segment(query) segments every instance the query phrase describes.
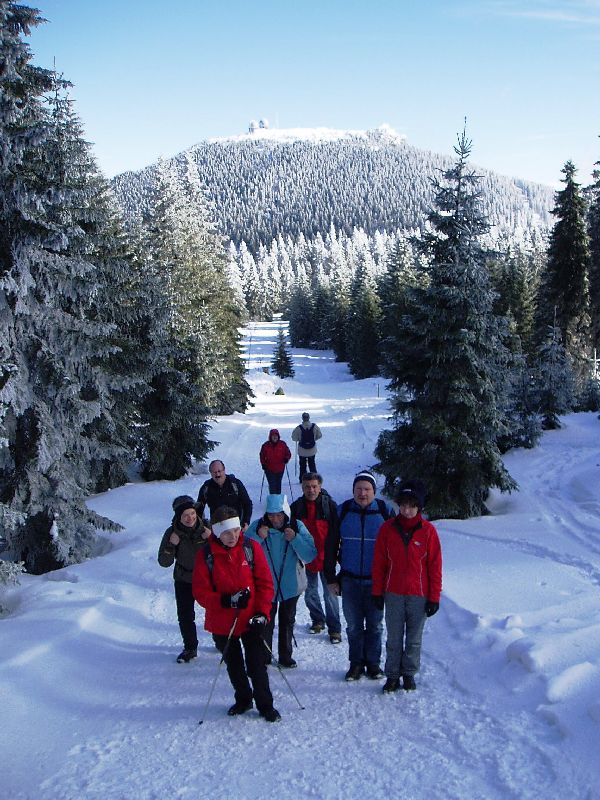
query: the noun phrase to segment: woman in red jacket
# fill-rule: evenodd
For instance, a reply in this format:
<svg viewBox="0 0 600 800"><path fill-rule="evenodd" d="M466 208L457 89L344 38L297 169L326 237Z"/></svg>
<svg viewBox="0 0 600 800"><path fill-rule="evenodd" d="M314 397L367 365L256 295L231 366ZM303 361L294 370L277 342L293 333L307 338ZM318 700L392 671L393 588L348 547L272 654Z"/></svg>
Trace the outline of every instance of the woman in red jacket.
<svg viewBox="0 0 600 800"><path fill-rule="evenodd" d="M261 547L254 542L244 539L236 510L226 507L222 507L216 510L211 520L212 534L208 541L208 551L202 550L197 554L192 579L193 595L197 602L206 609L204 628L212 634L217 649L223 654L230 679L235 691L235 703L227 710L230 716L242 714L253 708L253 698L261 716L272 723L282 718L273 705L266 664L266 651L263 635L270 612L274 594L273 583L270 570Z"/></svg>
<svg viewBox="0 0 600 800"><path fill-rule="evenodd" d="M372 567L372 592L374 605L385 612L387 635L385 672L387 680L383 688L384 693L395 692L400 688L400 675L405 690L416 690L414 676L419 671L422 636L426 618L438 612L442 578L442 553L438 535L434 526L421 516L424 500L424 488L419 481L405 481L399 488L397 499L400 511L398 516L383 523L378 533Z"/></svg>
<svg viewBox="0 0 600 800"><path fill-rule="evenodd" d="M269 438L261 447L259 458L267 479L270 494L281 494L281 487L283 474L286 466L291 457L291 453L286 443L280 437L278 429L272 429L269 433Z"/></svg>

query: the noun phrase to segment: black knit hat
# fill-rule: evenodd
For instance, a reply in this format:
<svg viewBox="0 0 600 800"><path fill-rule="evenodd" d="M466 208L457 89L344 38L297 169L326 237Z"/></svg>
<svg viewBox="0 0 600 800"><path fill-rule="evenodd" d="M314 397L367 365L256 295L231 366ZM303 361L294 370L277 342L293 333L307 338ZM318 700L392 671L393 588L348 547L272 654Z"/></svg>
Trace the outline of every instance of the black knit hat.
<svg viewBox="0 0 600 800"><path fill-rule="evenodd" d="M395 492L395 499L398 504L401 504L403 500L412 500L421 511L424 507L426 491L425 485L420 480L408 480L400 482Z"/></svg>
<svg viewBox="0 0 600 800"><path fill-rule="evenodd" d="M182 514L186 510L191 509L195 509L195 503L192 497L188 495L184 495L174 498L172 505L175 517L179 520Z"/></svg>

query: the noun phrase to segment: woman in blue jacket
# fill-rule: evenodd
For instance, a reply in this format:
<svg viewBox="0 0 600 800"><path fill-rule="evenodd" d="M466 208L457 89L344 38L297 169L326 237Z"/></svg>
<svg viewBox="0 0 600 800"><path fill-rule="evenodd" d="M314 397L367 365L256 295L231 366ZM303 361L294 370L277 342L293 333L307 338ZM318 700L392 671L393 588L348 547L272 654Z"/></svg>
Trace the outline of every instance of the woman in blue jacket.
<svg viewBox="0 0 600 800"><path fill-rule="evenodd" d="M269 623L266 627L265 640L271 650L275 619L277 615L279 628L278 643L278 660L280 667L295 668L298 664L292 657L293 632L298 598L304 587L299 585L299 575L305 570L302 562L308 563L316 557L317 551L312 537L305 525L299 520L290 525L290 510L285 495L272 495L267 496L266 513L262 518L253 522L246 532L245 536L259 542L262 546L273 577L275 595Z"/></svg>

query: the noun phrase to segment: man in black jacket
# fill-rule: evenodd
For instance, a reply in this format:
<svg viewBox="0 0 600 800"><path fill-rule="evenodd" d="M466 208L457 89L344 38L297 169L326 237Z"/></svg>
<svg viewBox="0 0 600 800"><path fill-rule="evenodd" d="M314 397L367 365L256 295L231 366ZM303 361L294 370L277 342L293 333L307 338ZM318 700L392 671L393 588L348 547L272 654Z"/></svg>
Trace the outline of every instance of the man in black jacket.
<svg viewBox="0 0 600 800"><path fill-rule="evenodd" d="M209 465L210 478L202 484L199 491L196 508L198 515L201 516L207 504L211 515L221 506L227 506L237 509L243 533L248 528L252 514L252 502L243 483L232 474L227 476L224 463L220 460L213 460Z"/></svg>

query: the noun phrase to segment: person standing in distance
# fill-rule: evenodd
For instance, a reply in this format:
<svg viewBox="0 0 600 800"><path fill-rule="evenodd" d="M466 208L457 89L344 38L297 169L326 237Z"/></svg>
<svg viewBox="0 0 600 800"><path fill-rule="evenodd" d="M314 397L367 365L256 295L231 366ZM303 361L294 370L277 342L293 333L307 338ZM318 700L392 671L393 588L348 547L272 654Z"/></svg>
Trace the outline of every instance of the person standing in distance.
<svg viewBox="0 0 600 800"><path fill-rule="evenodd" d="M261 447L259 455L260 462L266 476L269 489L269 494L281 494L282 478L287 464L291 458L291 453L287 445L280 437L279 431L276 428L269 431L269 438Z"/></svg>
<svg viewBox="0 0 600 800"><path fill-rule="evenodd" d="M338 506L339 530L328 535L325 545L325 576L330 589L334 594L342 596L342 606L347 625L350 666L345 676L346 681L358 681L365 672L370 679L379 679L384 677L380 667L383 625L383 611L375 606L372 599L372 563L376 538L382 523L394 513L383 500L375 498L376 486L374 475L366 470L355 475L353 483L353 497ZM336 562L341 566L340 574L336 576Z"/></svg>
<svg viewBox="0 0 600 800"><path fill-rule="evenodd" d="M197 501L197 508L198 514L202 515L207 504L212 516L219 507L226 506L234 508L241 522L242 532L248 528L252 514L252 502L243 483L232 474L226 474L225 464L221 460L215 459L208 465L211 478L204 482L200 488Z"/></svg>
<svg viewBox="0 0 600 800"><path fill-rule="evenodd" d="M296 442L298 446L298 451L300 474L300 482L307 471L316 472L316 459L317 447L316 442L322 437L322 433L319 427L314 423L310 423L310 416L308 412L302 413L302 422L292 431L292 440Z"/></svg>
<svg viewBox="0 0 600 800"><path fill-rule="evenodd" d="M435 527L422 516L425 494L424 486L418 481L406 481L399 486L396 499L399 506L399 514L382 525L375 544L372 591L374 604L385 613L387 634L385 672L387 680L383 688L384 693L396 692L400 687L400 675L405 690L416 690L414 675L419 671L422 637L426 619L438 612L442 582L442 556L439 538Z"/></svg>

